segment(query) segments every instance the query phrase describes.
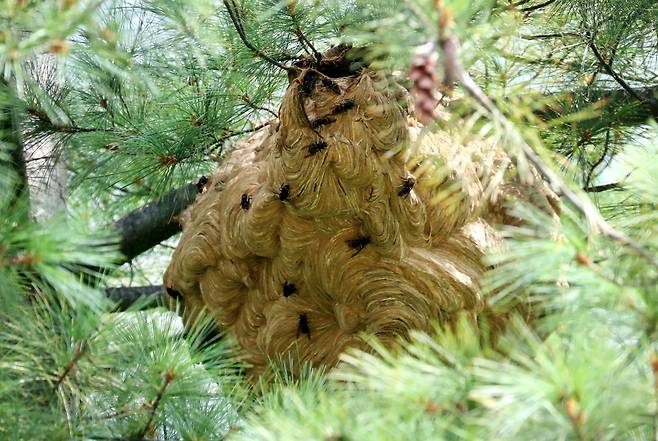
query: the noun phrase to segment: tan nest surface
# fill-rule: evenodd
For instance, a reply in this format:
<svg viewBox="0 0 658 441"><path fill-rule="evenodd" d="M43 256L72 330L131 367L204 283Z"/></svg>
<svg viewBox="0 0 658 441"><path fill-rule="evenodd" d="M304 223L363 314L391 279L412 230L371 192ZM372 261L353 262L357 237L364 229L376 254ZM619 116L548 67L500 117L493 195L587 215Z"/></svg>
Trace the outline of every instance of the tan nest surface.
<svg viewBox="0 0 658 441"><path fill-rule="evenodd" d="M505 156L489 144L474 142L457 146L448 133L423 134L399 101L406 94L369 69L330 79L312 69L302 69L284 95L277 120L236 145L192 206L179 244L163 280L169 292L181 298L185 320L191 320L204 306L212 312L218 327L234 337L257 374L271 358L288 357L331 367L347 347L365 347L360 335L363 331L389 343L413 329L430 330L435 322L448 323L459 314L476 317L487 305L477 283L485 269L481 259L487 248L499 242L490 224L515 222L506 215L503 204L508 195L523 199L553 213L558 200L538 178L521 185Z"/></svg>

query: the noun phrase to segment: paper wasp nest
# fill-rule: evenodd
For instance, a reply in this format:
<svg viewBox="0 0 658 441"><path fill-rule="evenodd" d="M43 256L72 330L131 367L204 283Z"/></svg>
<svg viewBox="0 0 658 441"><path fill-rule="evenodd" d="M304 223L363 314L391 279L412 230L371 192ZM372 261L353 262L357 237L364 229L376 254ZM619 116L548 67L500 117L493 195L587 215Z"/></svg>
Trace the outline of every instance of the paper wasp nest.
<svg viewBox="0 0 658 441"><path fill-rule="evenodd" d="M448 133L424 134L399 102L404 92L389 86L383 78L367 68L343 76L329 68L332 79L311 69L302 69L284 95L277 120L236 145L197 198L163 281L169 293L180 298L188 321L204 306L212 312L218 327L234 336L257 373L271 359L290 356L319 365L333 366L344 348L364 345L359 334L366 331L387 343L407 334L410 329L431 330L434 322L449 322L459 313L475 316L487 303L477 285L484 268L481 259L486 249L498 240L489 223L515 221L506 215L503 205L507 196L520 197L552 213L558 201L539 179L525 186L516 181L494 186L496 178L509 173L506 157L489 144L475 142L457 146Z"/></svg>

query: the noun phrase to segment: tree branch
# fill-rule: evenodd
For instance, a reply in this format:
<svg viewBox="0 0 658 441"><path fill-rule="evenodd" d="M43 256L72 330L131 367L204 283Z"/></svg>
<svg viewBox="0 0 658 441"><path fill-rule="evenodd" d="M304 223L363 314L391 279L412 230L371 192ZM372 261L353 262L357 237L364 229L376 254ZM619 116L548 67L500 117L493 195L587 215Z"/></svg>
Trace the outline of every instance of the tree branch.
<svg viewBox="0 0 658 441"><path fill-rule="evenodd" d="M548 0L543 3L535 5L520 9L520 11L525 13L527 14L534 11L548 6L555 2L557 0Z"/></svg>
<svg viewBox="0 0 658 441"><path fill-rule="evenodd" d="M606 136L604 146L604 150L599 158L595 163L591 165L590 170L586 178L584 187L589 189L591 181L594 177L595 172L598 166L602 164L605 160L608 155L610 147L610 132L611 130L609 126L606 132Z"/></svg>
<svg viewBox="0 0 658 441"><path fill-rule="evenodd" d="M118 231L120 236L119 249L123 255L122 259L116 263L120 265L131 260L140 254L172 236L181 230L181 226L176 217L195 200L198 190L196 184L189 183L168 193L160 198L140 208L135 210L113 224L114 228Z"/></svg>
<svg viewBox="0 0 658 441"><path fill-rule="evenodd" d="M82 133L105 132L113 132L116 130L91 127L79 127L73 124L65 125L56 123L44 112L33 106L27 108L27 113L33 117L35 122L37 121L45 126L48 131L64 133Z"/></svg>
<svg viewBox="0 0 658 441"><path fill-rule="evenodd" d="M76 366L78 362L87 351L88 345L86 340L82 340L77 344L75 346L73 356L67 364L63 371L59 376L57 380L52 389L52 394L54 395L67 376L71 373Z"/></svg>
<svg viewBox="0 0 658 441"><path fill-rule="evenodd" d="M582 34L575 32L561 32L557 33L537 34L522 34L518 36L521 38L527 40L536 40L557 38L570 37L575 37L582 38L583 36Z"/></svg>
<svg viewBox="0 0 658 441"><path fill-rule="evenodd" d="M238 8L234 0L222 0L229 14L229 16L244 45L252 51L255 55L271 64L289 72L294 69L281 63L258 48L248 40L241 20Z"/></svg>
<svg viewBox="0 0 658 441"><path fill-rule="evenodd" d="M249 96L245 94L241 98L249 107L255 110L259 110L267 112L272 115L275 119L278 119L278 114L272 110L268 108L260 106L255 105L251 100Z"/></svg>
<svg viewBox="0 0 658 441"><path fill-rule="evenodd" d="M296 12L297 5L296 1L288 1L287 10L290 17L293 23L294 28L294 32L297 37L299 41L301 46L306 50L306 45L310 48L314 55L316 64L320 64L322 57L320 53L319 53L308 38L304 34L300 27Z"/></svg>
<svg viewBox="0 0 658 441"><path fill-rule="evenodd" d="M149 417L146 424L140 433L136 438L143 439L147 433L154 432L155 426L154 428L153 423L158 408L168 386L172 383L175 378L175 372L170 369L164 374L164 378L161 386L156 396L150 403L150 408Z"/></svg>
<svg viewBox="0 0 658 441"><path fill-rule="evenodd" d="M590 95L589 100L591 103L604 102L618 110L609 117L614 118L616 123L622 126L632 126L646 124L649 119L658 119L658 108L655 108L645 101L638 101L636 97L630 94L624 89L610 90L593 91ZM534 112L541 120L547 121L564 115L550 108L544 108ZM641 89L636 89L637 94L644 96L653 96L658 94L658 86L652 86ZM623 111L618 111L623 108Z"/></svg>
<svg viewBox="0 0 658 441"><path fill-rule="evenodd" d="M151 305L157 302L163 291L163 285L147 285L149 286L129 287L111 287L104 290L107 298L117 303L117 308L122 311L127 309L136 302L144 299L146 305Z"/></svg>
<svg viewBox="0 0 658 441"><path fill-rule="evenodd" d="M595 186L587 187L582 190L589 193L594 193L603 192L611 190L621 190L624 188L618 183L608 183L610 184L606 184Z"/></svg>
<svg viewBox="0 0 658 441"><path fill-rule="evenodd" d="M255 132L269 125L273 121L271 120L266 122L265 122L251 128L233 132L230 131L225 133L219 138L214 141L207 149L207 153L210 154L223 147L223 143L228 139L233 137L245 134Z"/></svg>
<svg viewBox="0 0 658 441"><path fill-rule="evenodd" d="M588 44L593 53L599 62L608 74L615 79L620 86L630 95L642 103L649 106L654 113L658 113L658 103L655 99L642 96L635 91L624 79L619 76L605 60L592 39Z"/></svg>
<svg viewBox="0 0 658 441"><path fill-rule="evenodd" d="M448 34L448 28L452 23L451 17L444 8L442 0L435 0L440 14L439 25L439 43L443 52L445 63L444 68L452 71L445 74L446 79L455 79L461 83L465 91L497 121L502 125L506 132L515 137L523 155L558 192L562 197L573 205L588 221L595 230L639 255L646 260L658 270L658 259L633 239L609 225L589 200L578 197L548 165L544 163L534 150L523 138L516 128L505 116L494 103L474 81L463 67L459 58L459 41L455 34ZM445 85L450 88L451 83Z"/></svg>
<svg viewBox="0 0 658 441"><path fill-rule="evenodd" d="M202 189L202 179L197 183L189 183L166 194L160 198L145 205L131 212L111 225L119 234L119 250L122 254L122 258L115 262L116 266L130 261L142 253L148 250L181 231L181 225L177 217L195 200L196 196ZM271 120L256 127L238 132L230 132L218 140L218 144L231 137L256 131L268 125Z"/></svg>

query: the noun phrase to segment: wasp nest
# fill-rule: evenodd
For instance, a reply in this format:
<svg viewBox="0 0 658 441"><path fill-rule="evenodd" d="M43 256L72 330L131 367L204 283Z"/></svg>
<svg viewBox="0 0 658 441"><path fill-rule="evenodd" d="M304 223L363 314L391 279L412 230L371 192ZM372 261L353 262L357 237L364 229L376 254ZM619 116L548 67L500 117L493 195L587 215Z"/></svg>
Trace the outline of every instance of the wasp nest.
<svg viewBox="0 0 658 441"><path fill-rule="evenodd" d="M447 132L424 134L400 103L405 94L370 69L342 70L334 66L323 70L302 68L284 95L278 119L238 144L210 179L192 207L179 244L163 279L169 293L181 301L187 321L204 307L212 312L219 328L234 336L257 373L269 360L288 355L319 365L333 366L344 348L364 345L359 333L365 332L389 343L413 329L431 330L434 322L446 323L463 313L475 317L487 304L477 284L485 268L481 260L486 249L499 241L490 224L515 222L506 213L503 205L507 196L522 198L552 213L558 201L538 178L527 184L508 177L514 173L505 155L483 141L457 145Z"/></svg>

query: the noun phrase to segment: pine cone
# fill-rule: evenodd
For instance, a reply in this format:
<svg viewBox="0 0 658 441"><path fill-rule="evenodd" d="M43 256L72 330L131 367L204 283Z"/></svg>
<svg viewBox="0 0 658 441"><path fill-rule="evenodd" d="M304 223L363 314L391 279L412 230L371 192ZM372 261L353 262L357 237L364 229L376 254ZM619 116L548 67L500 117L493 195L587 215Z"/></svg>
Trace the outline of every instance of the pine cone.
<svg viewBox="0 0 658 441"><path fill-rule="evenodd" d="M426 124L435 119L435 110L438 104L438 100L435 93L437 80L437 74L436 70L437 66L438 56L433 43L427 43L417 48L409 75L414 83L413 91L416 98L416 110L419 121Z"/></svg>

